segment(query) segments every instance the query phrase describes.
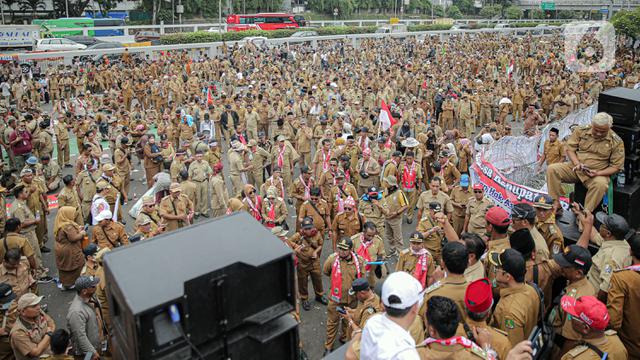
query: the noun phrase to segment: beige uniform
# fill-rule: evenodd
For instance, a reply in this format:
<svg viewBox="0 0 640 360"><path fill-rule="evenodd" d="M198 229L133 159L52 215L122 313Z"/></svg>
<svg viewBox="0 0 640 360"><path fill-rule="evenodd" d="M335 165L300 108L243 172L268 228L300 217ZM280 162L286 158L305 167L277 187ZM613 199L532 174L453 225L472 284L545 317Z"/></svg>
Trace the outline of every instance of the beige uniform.
<svg viewBox="0 0 640 360"><path fill-rule="evenodd" d="M485 217L486 213L490 207L494 206L493 202L484 196L479 202L474 196L468 201L466 209L466 214L465 216L469 218L467 229L467 232L475 233L481 236L485 235L486 231L486 221Z"/></svg>
<svg viewBox="0 0 640 360"><path fill-rule="evenodd" d="M426 289L423 302L421 307L419 313L423 320L425 325L428 324L426 313L428 311L427 302L432 296L440 296L447 297L454 301L456 304L463 320L467 318L466 314L464 301L466 289L468 284L464 276L465 275L448 274L448 276L441 280L434 283Z"/></svg>
<svg viewBox="0 0 640 360"><path fill-rule="evenodd" d="M363 242L363 233L352 235L352 239L354 252L362 256L367 261L367 257L363 254L367 254L369 261L376 261L379 259L383 259L386 254L383 240L380 236L376 235L373 240L367 243ZM365 268L368 281L372 288L375 286L376 280L374 272L374 267L380 265L367 265Z"/></svg>
<svg viewBox="0 0 640 360"><path fill-rule="evenodd" d="M176 200L170 195L166 196L161 200L159 208L160 217L161 215L167 224L166 231L172 231L189 225L189 223L182 220L174 220L166 218L165 215L170 215L174 216L179 215L186 215L195 210L194 209L193 204L186 195L180 194Z"/></svg>
<svg viewBox="0 0 640 360"><path fill-rule="evenodd" d="M475 198L473 192L468 189L466 190L459 186L455 186L452 190L450 195L450 199L452 203L454 209L452 217L453 222L453 226L457 234L461 234L463 229L466 212L466 208L468 203L471 198ZM459 206L453 205L453 203L461 204Z"/></svg>
<svg viewBox="0 0 640 360"><path fill-rule="evenodd" d="M583 339L583 341L595 347L604 353L607 353L607 359L614 360L626 360L630 354L634 358L640 354L633 354L627 350L618 336L616 330L606 330L604 337L593 339ZM562 356L561 360L599 360L603 358L588 346L583 344L582 344L575 347Z"/></svg>
<svg viewBox="0 0 640 360"><path fill-rule="evenodd" d="M453 213L453 207L451 203L450 198L447 194L441 191L434 195L430 189L421 193L418 199L417 204L417 208L422 210L422 216L424 217L428 211L430 202L438 202L441 204L443 212L447 215Z"/></svg>
<svg viewBox="0 0 640 360"><path fill-rule="evenodd" d="M511 344L517 344L522 341L527 339L529 335L539 320L540 299L535 289L531 286L525 283L520 283L513 287L500 289L500 299L493 313L492 322L493 326L506 332Z"/></svg>
<svg viewBox="0 0 640 360"><path fill-rule="evenodd" d="M36 265L38 269L42 268L42 256L35 230L37 225L31 225L29 226L22 226L20 232L22 236L26 237L31 247L35 252ZM18 218L23 223L26 221L31 221L35 219L33 212L29 208L24 201L18 200L16 199L12 204L10 211L10 216Z"/></svg>
<svg viewBox="0 0 640 360"><path fill-rule="evenodd" d="M599 250L592 258L592 265L587 277L597 291L608 292L611 277L614 271L619 270L631 265L632 260L630 254L630 247L627 241L623 240L610 240L602 242Z"/></svg>
<svg viewBox="0 0 640 360"><path fill-rule="evenodd" d="M210 181L211 193L211 202L212 216L215 217L221 216L225 214L227 207L228 209L229 196L227 188L220 174L212 176Z"/></svg>
<svg viewBox="0 0 640 360"><path fill-rule="evenodd" d="M617 331L621 340L632 356L631 359L637 359L640 354L640 337L638 337L638 330L637 325L640 321L640 286L640 269L635 270L631 268L616 271L611 275L607 306L610 317L609 327Z"/></svg>
<svg viewBox="0 0 640 360"><path fill-rule="evenodd" d="M209 205L208 192L209 184L208 179L212 172L212 170L208 162L201 160L195 160L189 167L189 177L196 185L195 201L194 206L196 215L204 214L203 215L208 214L208 203Z"/></svg>
<svg viewBox="0 0 640 360"><path fill-rule="evenodd" d="M402 222L404 210L400 210L410 205L409 201L402 190L398 189L391 194L387 194L383 201L389 213L385 216L384 237L392 254L393 253L401 250L404 245L402 239Z"/></svg>
<svg viewBox="0 0 640 360"><path fill-rule="evenodd" d="M563 311L560 305L554 307L550 315L550 319L552 319L552 323L557 333L567 339L576 341L581 339L581 335L574 330L571 323L567 317L568 314ZM568 285L565 289L565 294L576 299L585 296L595 296L597 292L596 290L586 277Z"/></svg>

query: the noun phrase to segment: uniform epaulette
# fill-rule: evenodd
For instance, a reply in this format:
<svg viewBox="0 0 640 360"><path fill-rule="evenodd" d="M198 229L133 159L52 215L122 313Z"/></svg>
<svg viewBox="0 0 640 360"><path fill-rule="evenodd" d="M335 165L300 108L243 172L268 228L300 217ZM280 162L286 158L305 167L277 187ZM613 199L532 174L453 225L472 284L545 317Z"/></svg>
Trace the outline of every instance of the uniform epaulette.
<svg viewBox="0 0 640 360"><path fill-rule="evenodd" d="M605 335L610 336L616 335L617 333L616 331L612 329L609 329L605 331Z"/></svg>
<svg viewBox="0 0 640 360"><path fill-rule="evenodd" d="M365 311L369 314L372 315L372 314L376 313L376 309L372 306L368 306Z"/></svg>
<svg viewBox="0 0 640 360"><path fill-rule="evenodd" d="M434 283L425 290L425 293L429 293L437 289L442 285L440 281L437 281Z"/></svg>
<svg viewBox="0 0 640 360"><path fill-rule="evenodd" d="M579 345L581 346L578 346L569 351L567 354L574 358L586 351L588 348L588 347L584 345Z"/></svg>
<svg viewBox="0 0 640 360"><path fill-rule="evenodd" d="M477 356L482 359L487 359L487 354L483 349L478 346L473 346L469 349L471 353Z"/></svg>
<svg viewBox="0 0 640 360"><path fill-rule="evenodd" d="M623 141L619 135L612 131L612 138L614 142L623 142Z"/></svg>
<svg viewBox="0 0 640 360"><path fill-rule="evenodd" d="M410 249L405 249L401 250L400 254L403 255L401 254L406 254L410 252Z"/></svg>
<svg viewBox="0 0 640 360"><path fill-rule="evenodd" d="M505 336L508 336L508 333L500 329L493 327L491 328L496 331L496 332Z"/></svg>

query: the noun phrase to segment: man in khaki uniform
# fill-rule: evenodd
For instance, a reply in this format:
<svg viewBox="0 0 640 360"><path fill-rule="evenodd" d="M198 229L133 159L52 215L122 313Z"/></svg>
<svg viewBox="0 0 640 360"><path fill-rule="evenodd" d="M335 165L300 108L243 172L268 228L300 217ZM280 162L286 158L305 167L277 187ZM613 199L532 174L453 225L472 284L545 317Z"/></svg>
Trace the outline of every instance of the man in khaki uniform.
<svg viewBox="0 0 640 360"><path fill-rule="evenodd" d="M481 237L485 235L486 229L486 225L485 215L489 208L494 206L493 202L484 196L484 189L483 184L479 183L473 185L473 193L474 197L468 200L465 213L465 220L463 228L463 232L469 232L477 234Z"/></svg>
<svg viewBox="0 0 640 360"><path fill-rule="evenodd" d="M558 139L559 134L559 130L554 127L549 130L549 137L544 143L543 154L538 163L538 167L541 167L544 163L546 161L548 165L564 162L565 156L565 152L564 145L562 141Z"/></svg>
<svg viewBox="0 0 640 360"><path fill-rule="evenodd" d="M468 284L464 274L467 264L468 252L464 244L460 242L449 242L443 248L443 255L442 268L448 275L440 280L435 282L425 290L424 301L419 311L419 314L425 322L425 325L432 325L427 322L428 307L428 300L433 297L438 296L447 297L455 302L462 319L466 319L465 305L464 301L465 297L465 292Z"/></svg>
<svg viewBox="0 0 640 360"><path fill-rule="evenodd" d="M335 185L331 187L327 201L331 206L332 213L332 217L341 212L344 206L346 199L350 197L355 200L358 199L358 194L356 189L354 185L350 183L345 181L345 174L339 169L334 176Z"/></svg>
<svg viewBox="0 0 640 360"><path fill-rule="evenodd" d="M328 204L325 200L320 198L320 190L317 186L310 189L310 198L302 204L298 213L298 222L302 222L305 217L310 217L313 221L314 227L319 233L324 235L325 232L331 232L330 227L330 209Z"/></svg>
<svg viewBox="0 0 640 360"><path fill-rule="evenodd" d="M228 206L229 200L229 196L227 188L222 177L222 163L217 163L213 168L213 174L210 180L211 197L211 201L212 217L218 217L224 215Z"/></svg>
<svg viewBox="0 0 640 360"><path fill-rule="evenodd" d="M629 355L636 356L627 350L618 336L615 330L606 330L609 324L609 318L605 304L601 302L592 296L583 296L576 299L571 297L566 296L561 299L562 307L564 311L572 316L572 323L573 328L577 333L581 334L583 343L570 350L563 356L561 360L571 360L576 359L580 360L595 359L627 359Z"/></svg>
<svg viewBox="0 0 640 360"><path fill-rule="evenodd" d="M111 210L116 209L116 202L118 211L115 218L122 222L124 221L122 215L122 204L127 201L126 195L122 193L121 185L122 187L121 179L115 175L115 171L116 167L112 164L104 164L102 167L103 171L102 175L96 180L96 187L104 189L102 195L109 205Z"/></svg>
<svg viewBox="0 0 640 360"><path fill-rule="evenodd" d="M280 167L282 170L282 175L286 189L290 189L292 185L292 171L294 160L294 155L291 146L285 143L286 138L283 134L277 137L278 143L273 147L271 155L272 155L272 165Z"/></svg>
<svg viewBox="0 0 640 360"><path fill-rule="evenodd" d="M187 196L181 193L180 183L172 183L170 186L170 195L166 196L161 200L159 210L160 216L167 222L166 231L171 231L190 225L194 212L193 203L189 200Z"/></svg>
<svg viewBox="0 0 640 360"><path fill-rule="evenodd" d="M42 168L42 172L46 188L48 193L53 192L59 189L62 180L61 175L61 169L57 162L51 159L49 155L42 155L41 158Z"/></svg>
<svg viewBox="0 0 640 360"><path fill-rule="evenodd" d="M112 212L108 210L102 210L96 217L97 224L93 227L91 237L92 241L97 244L99 248L108 248L112 249L118 247L124 246L129 244L129 240L124 225L112 220L113 216Z"/></svg>
<svg viewBox="0 0 640 360"><path fill-rule="evenodd" d="M244 185L248 183L247 171L254 169L252 165L245 166L244 159L246 149L244 145L238 141L235 140L231 142L231 147L228 152L229 170L230 177L233 187L233 192L234 196L241 193L244 187Z"/></svg>
<svg viewBox="0 0 640 360"><path fill-rule="evenodd" d="M597 296L600 301L606 302L609 289L610 280L613 272L617 270L623 269L631 264L632 260L630 253L630 247L627 240L633 233L625 219L621 216L616 214L608 215L603 212L596 213L596 218L601 225L597 234L594 228L591 236L601 239L599 251L592 258L593 265L586 276L598 292Z"/></svg>
<svg viewBox="0 0 640 360"><path fill-rule="evenodd" d="M278 191L273 186L267 189L265 198L262 202L261 213L264 225L268 228L272 228L276 226L287 227L286 219L288 215L287 207L282 198L278 196Z"/></svg>
<svg viewBox="0 0 640 360"><path fill-rule="evenodd" d="M175 155L174 159L171 164L169 171L170 177L172 182L178 182L180 179L180 173L183 171L187 171L186 161L185 160L185 156L187 152L183 150L178 150Z"/></svg>
<svg viewBox="0 0 640 360"><path fill-rule="evenodd" d="M26 204L36 218L40 219L36 225L35 230L40 249L46 252L51 251L43 245L48 240L47 227L47 220L46 218L49 212L47 201L44 195L46 191L44 185L36 178L30 169L23 169L20 174L22 179L18 185L24 185L28 192L28 196Z"/></svg>
<svg viewBox="0 0 640 360"><path fill-rule="evenodd" d="M540 194L534 200L533 205L536 209L537 217L536 227L544 239L551 254L556 254L560 252L564 249L564 239L562 233L556 223L555 214L553 207L553 199L548 194Z"/></svg>
<svg viewBox="0 0 640 360"><path fill-rule="evenodd" d="M208 180L212 172L212 170L208 162L203 160L204 155L201 151L197 151L195 155L195 161L190 164L188 172L189 177L196 185L196 189L194 206L195 210L195 216L200 216L209 217L208 210L208 206L209 202L208 193L209 184Z"/></svg>
<svg viewBox="0 0 640 360"><path fill-rule="evenodd" d="M366 194L362 197L358 203L358 212L363 218L376 224L376 228L380 231L385 228L385 216L389 213L381 192L377 187L368 187Z"/></svg>
<svg viewBox="0 0 640 360"><path fill-rule="evenodd" d="M422 177L423 172L420 164L415 160L413 151L407 151L405 157L405 162L401 164L398 170L398 175L397 177L400 182L401 189L406 196L408 201L407 208L407 223L410 224L413 222L413 216L419 196L422 196L419 193L421 189ZM420 215L417 220L420 221Z"/></svg>
<svg viewBox="0 0 640 360"><path fill-rule="evenodd" d="M313 137L312 129L308 126L306 120L301 119L300 123L300 127L297 132L296 137L296 143L297 147L296 150L300 156L302 161L302 165L311 166L311 144Z"/></svg>
<svg viewBox="0 0 640 360"><path fill-rule="evenodd" d="M550 258L550 254L548 246L544 238L535 225L536 221L536 211L534 207L527 203L518 203L513 206L511 214L512 216L512 230L517 231L523 229L528 230L534 242L535 252L535 260L539 262ZM521 252L525 257L526 261L526 254ZM513 243L513 239L511 239L511 243Z"/></svg>
<svg viewBox="0 0 640 360"><path fill-rule="evenodd" d="M365 220L365 219L358 215L355 201L352 197L348 197L344 202L344 206L343 211L337 214L334 218L331 225L332 235L332 242L333 250L336 251L337 240L345 237L350 238L360 232Z"/></svg>
<svg viewBox="0 0 640 360"><path fill-rule="evenodd" d="M540 299L535 289L524 282L526 268L523 256L517 251L513 249L507 249L497 252L490 252L487 257L496 270L495 280L500 290L500 299L493 313L492 325L506 332L511 344L516 344L527 339L529 335L539 320Z"/></svg>
<svg viewBox="0 0 640 360"><path fill-rule="evenodd" d="M357 170L359 176L358 187L360 194L364 194L369 187L373 186L378 187L380 182L379 179L380 170L380 166L376 160L371 158L371 151L368 147L362 151L362 158L358 161Z"/></svg>
<svg viewBox="0 0 640 360"><path fill-rule="evenodd" d="M576 128L566 142L566 146L569 162L550 165L547 172L547 182L550 194L556 202L563 193L561 186L562 182L569 183L582 182L587 189L587 193L584 206L588 210L593 212L602 199L608 189L610 176L619 172L624 167L624 144L621 138L610 129L613 121L611 116L605 113L598 113L593 117L591 125Z"/></svg>
<svg viewBox="0 0 640 360"><path fill-rule="evenodd" d="M453 211L453 207L451 203L450 198L447 194L441 191L442 180L437 176L432 178L429 184L430 190L425 191L421 193L419 197L416 205L418 209L418 222L422 219L424 211L428 209L430 203L434 201L439 202L445 214L450 218L451 218Z"/></svg>
<svg viewBox="0 0 640 360"><path fill-rule="evenodd" d="M442 242L444 235L443 229L437 221L437 214L441 214L442 208L439 202L434 201L429 204L429 210L422 218L415 229L424 236L425 240L424 244L426 249L432 254L437 263L441 263L441 254Z"/></svg>
<svg viewBox="0 0 640 360"><path fill-rule="evenodd" d="M424 240L422 233L415 231L409 238L410 247L401 251L396 266L395 271L403 271L408 273L415 277L421 284L423 288L427 287L429 280L432 276L435 270L435 261L429 251L423 246Z"/></svg>
<svg viewBox="0 0 640 360"><path fill-rule="evenodd" d="M149 235L156 235L164 231L165 227L165 224L156 208L155 197L151 196L144 196L142 199L142 207L136 219L136 225L140 227L141 226L147 224L148 226L148 230L145 235L145 239L147 239Z"/></svg>
<svg viewBox="0 0 640 360"><path fill-rule="evenodd" d="M311 175L311 171L308 165L303 165L300 169L300 174L298 178L294 180L292 188L291 195L295 200L295 204L296 214L298 214L301 206L304 202L310 198L310 191L312 187L315 187L315 183L314 179Z"/></svg>
<svg viewBox="0 0 640 360"><path fill-rule="evenodd" d="M314 226L314 220L310 217L306 217L301 221L301 230L289 238L289 242L294 246L294 251L298 260L297 270L298 288L299 294L303 309L307 311L310 310L311 306L308 300L308 286L309 276L311 278L315 294L315 300L324 305L328 305L328 300L324 295L320 266L320 253L324 242L323 237Z"/></svg>
<svg viewBox="0 0 640 360"><path fill-rule="evenodd" d="M27 258L31 269L38 270L34 250L26 237L20 234L21 226L21 222L18 218L12 217L7 220L6 231L4 238L3 244L0 248L0 259L3 259L7 251L11 249L19 249L21 255Z"/></svg>
<svg viewBox="0 0 640 360"><path fill-rule="evenodd" d="M69 130L70 126L66 124L65 118L59 118L57 123L54 126L54 128L56 139L58 162L61 166L68 167L72 167L70 160Z"/></svg>
<svg viewBox="0 0 640 360"><path fill-rule="evenodd" d="M400 174L399 170L400 162L402 155L401 151L395 151L390 157L386 157L381 154L375 158L380 158L384 159L380 177L381 179L381 186L385 191L389 185L385 179L390 176L398 179ZM379 145L384 149L384 141ZM380 139L384 140L383 138ZM416 198L417 201L417 195Z"/></svg>
<svg viewBox="0 0 640 360"><path fill-rule="evenodd" d="M247 135L249 139L256 139L257 141L258 126L260 118L258 112L255 111L252 104L247 104L246 107L247 110L244 117L246 124Z"/></svg>
<svg viewBox="0 0 640 360"><path fill-rule="evenodd" d="M10 333L10 341L16 360L28 360L30 359L49 356L51 352L49 344L51 340L50 333L56 330L56 326L54 320L41 309L40 303L44 297L31 293L23 294L18 300L17 305L18 317Z"/></svg>
<svg viewBox="0 0 640 360"><path fill-rule="evenodd" d="M381 313L384 312L384 307L379 296L376 294L370 286L367 280L363 278L356 278L352 283L351 289L349 289L349 294L355 296L358 302L356 309L345 307L346 313L340 315L349 325L349 339L353 339L354 332L361 332L369 318L377 313ZM359 352L360 343L358 338L351 341L351 347Z"/></svg>
<svg viewBox="0 0 640 360"><path fill-rule="evenodd" d="M325 355L333 349L333 345L340 329L342 333L341 339L347 341L347 332L346 324L337 311L337 307L346 307L355 308L357 304L357 300L350 290L355 279L365 277L365 259L361 256L354 253L354 245L350 239L343 237L337 245L338 251L330 255L324 263L323 268L323 273L331 278L331 285L329 301L327 309L327 322L325 348Z"/></svg>
<svg viewBox="0 0 640 360"><path fill-rule="evenodd" d="M451 203L454 209L452 216L453 226L457 234L461 234L463 230L466 216L466 209L468 201L473 197L473 193L469 191L469 176L466 174L461 175L459 185L454 187L451 192L450 197Z"/></svg>
<svg viewBox="0 0 640 360"><path fill-rule="evenodd" d="M626 348L632 359L637 359L637 354L640 354L640 339L637 335L637 325L640 320L640 312L636 310L640 308L640 272L640 236L636 234L628 240L631 249L632 261L632 265L625 268L613 272L610 281L610 285L608 293L607 306L610 317L610 327L618 332L620 338Z"/></svg>
<svg viewBox="0 0 640 360"><path fill-rule="evenodd" d="M486 224L486 231L488 239L487 246L487 252L497 252L499 253L505 249L510 248L508 229L512 222L510 215L503 209L497 206L493 206L487 211L485 216ZM485 256L483 260L486 271L486 275L492 282L493 287L497 288L496 274L497 270L494 264Z"/></svg>
<svg viewBox="0 0 640 360"><path fill-rule="evenodd" d="M488 278L483 278L469 283L465 293L465 309L467 317L465 323L472 336L473 330L486 329L491 335L491 348L495 350L499 359L507 359L507 355L512 346L507 333L494 327L488 325L489 317L493 302L492 286ZM470 337L463 324L459 324L456 335L466 337L473 341L477 340L472 337Z"/></svg>
<svg viewBox="0 0 640 360"><path fill-rule="evenodd" d="M404 246L402 240L402 223L403 215L409 205L409 202L403 191L399 188L395 177L391 176L384 179L388 186L384 200L384 206L387 210L385 217L385 222L384 237L388 245L389 251L389 256L397 256L399 252Z"/></svg>
<svg viewBox="0 0 640 360"><path fill-rule="evenodd" d="M270 160L271 156L267 150L260 146L256 140L252 139L248 143L247 145L249 153L248 153L250 160L251 158L252 169L250 172L251 176L250 177L254 184L257 189L260 189L264 183L264 176L265 168Z"/></svg>
<svg viewBox="0 0 640 360"><path fill-rule="evenodd" d="M378 234L378 232L374 223L367 220L363 225L361 233L356 234L351 237L354 251L367 262L382 261L385 256L385 249L383 240ZM365 265L365 272L369 284L373 287L376 281L375 277L382 278L382 270L381 265Z"/></svg>
<svg viewBox="0 0 640 360"><path fill-rule="evenodd" d="M116 173L122 181L122 192L128 195L130 186L132 165L131 165L129 149L129 139L123 136L120 140L118 146L114 151L114 164L116 168Z"/></svg>

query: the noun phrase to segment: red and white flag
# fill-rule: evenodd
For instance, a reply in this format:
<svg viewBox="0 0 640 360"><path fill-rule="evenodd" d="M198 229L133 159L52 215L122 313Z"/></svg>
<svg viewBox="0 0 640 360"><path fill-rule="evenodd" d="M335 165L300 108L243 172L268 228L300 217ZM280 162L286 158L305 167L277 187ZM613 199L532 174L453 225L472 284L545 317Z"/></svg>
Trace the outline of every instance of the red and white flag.
<svg viewBox="0 0 640 360"><path fill-rule="evenodd" d="M207 89L207 96L206 94L207 101L207 105L212 105L214 101L214 100L212 92L212 86L209 86Z"/></svg>
<svg viewBox="0 0 640 360"><path fill-rule="evenodd" d="M381 100L381 110L379 116L379 120L382 131L386 131L387 130L391 127L396 124L397 121L393 118L391 113L387 105L384 101L385 100Z"/></svg>
<svg viewBox="0 0 640 360"><path fill-rule="evenodd" d="M512 59L508 65L506 67L506 75L508 79L510 79L512 78L512 74L514 70L515 63L516 62Z"/></svg>

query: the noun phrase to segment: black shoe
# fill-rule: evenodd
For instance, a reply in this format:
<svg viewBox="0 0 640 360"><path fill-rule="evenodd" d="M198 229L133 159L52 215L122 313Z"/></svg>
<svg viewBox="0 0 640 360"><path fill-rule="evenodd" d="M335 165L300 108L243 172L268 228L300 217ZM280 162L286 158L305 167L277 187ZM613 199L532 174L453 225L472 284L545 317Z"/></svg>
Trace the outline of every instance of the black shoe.
<svg viewBox="0 0 640 360"><path fill-rule="evenodd" d="M126 225L126 221L123 220L125 219L121 219L120 223L123 225Z"/></svg>
<svg viewBox="0 0 640 360"><path fill-rule="evenodd" d="M309 311L311 307L309 301L307 300L303 300L302 303L302 307L305 311Z"/></svg>
<svg viewBox="0 0 640 360"><path fill-rule="evenodd" d="M47 248L48 247L44 246L40 248L42 254L43 253L50 253L51 251L51 249Z"/></svg>
<svg viewBox="0 0 640 360"><path fill-rule="evenodd" d="M64 167L67 168L73 168L73 165L69 164L65 164Z"/></svg>
<svg viewBox="0 0 640 360"><path fill-rule="evenodd" d="M345 344L347 341L346 339L340 338L339 337L339 341L341 344Z"/></svg>
<svg viewBox="0 0 640 360"><path fill-rule="evenodd" d="M206 218L210 218L209 214L207 213L203 213L200 215Z"/></svg>
<svg viewBox="0 0 640 360"><path fill-rule="evenodd" d="M323 357L325 357L330 353L331 353L332 350L330 349L326 349L326 347L323 353Z"/></svg>
<svg viewBox="0 0 640 360"><path fill-rule="evenodd" d="M303 349L300 349L299 354L299 360L308 360L308 357L306 353Z"/></svg>
<svg viewBox="0 0 640 360"><path fill-rule="evenodd" d="M41 283L48 283L53 282L54 279L50 276L43 276L36 282Z"/></svg>
<svg viewBox="0 0 640 360"><path fill-rule="evenodd" d="M293 205L293 202L291 198L288 198L287 201L289 205Z"/></svg>
<svg viewBox="0 0 640 360"><path fill-rule="evenodd" d="M407 224L411 224L413 221L413 219L411 218L407 218Z"/></svg>
<svg viewBox="0 0 640 360"><path fill-rule="evenodd" d="M315 299L318 302L324 305L328 305L328 299L323 295L321 296L316 296Z"/></svg>

